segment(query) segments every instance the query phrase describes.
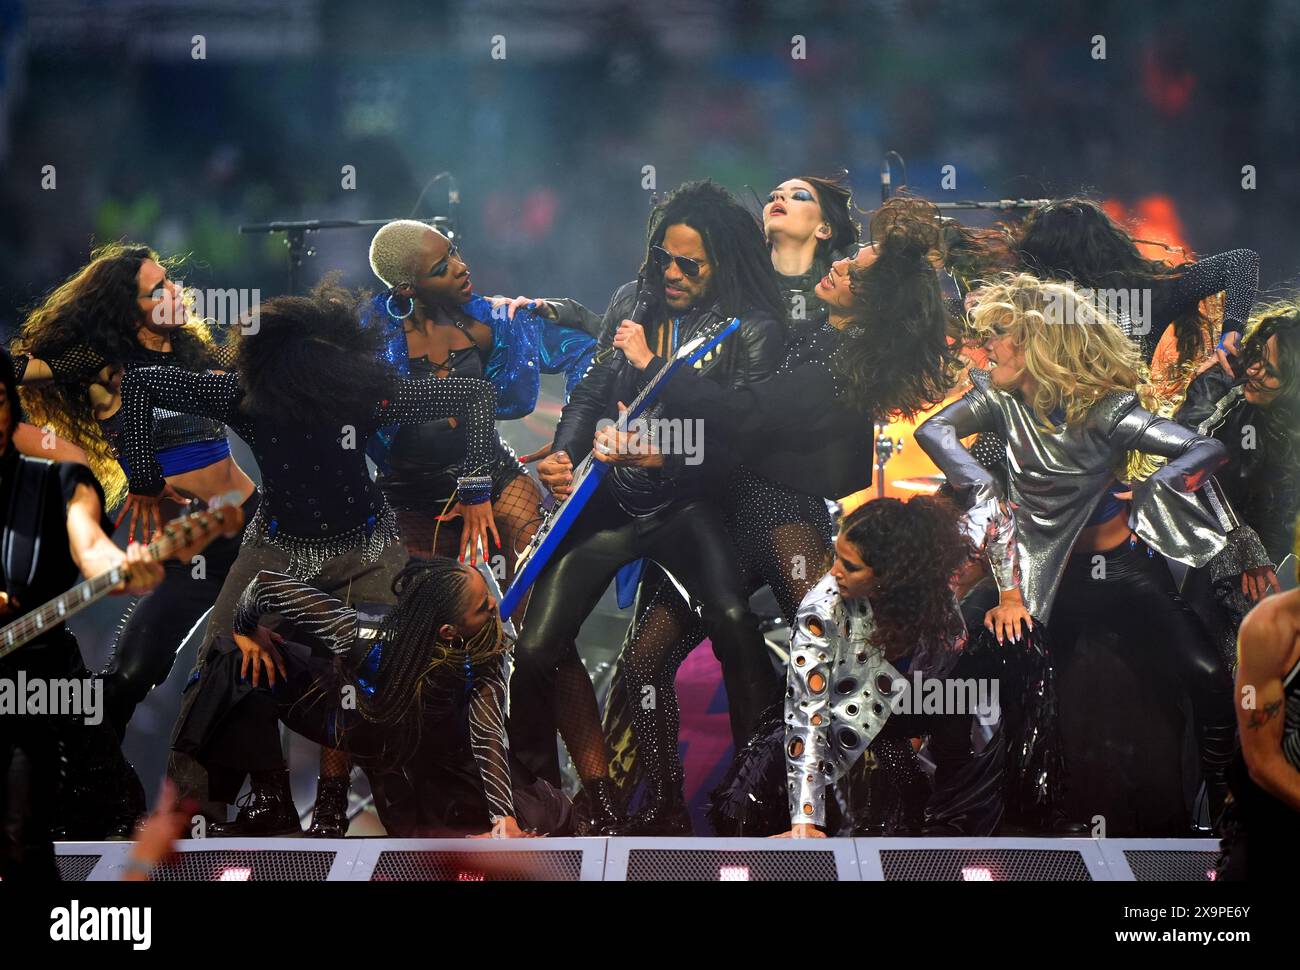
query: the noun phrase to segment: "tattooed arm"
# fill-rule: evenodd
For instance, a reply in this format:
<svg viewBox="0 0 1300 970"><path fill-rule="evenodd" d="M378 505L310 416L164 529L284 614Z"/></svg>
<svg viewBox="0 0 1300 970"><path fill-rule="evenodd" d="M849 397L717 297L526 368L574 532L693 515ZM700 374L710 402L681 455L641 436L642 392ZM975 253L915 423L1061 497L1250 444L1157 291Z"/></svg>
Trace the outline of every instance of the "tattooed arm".
<svg viewBox="0 0 1300 970"><path fill-rule="evenodd" d="M1289 611L1284 597L1275 597L1261 603L1245 618L1239 633L1239 663L1236 680L1236 706L1242 749L1251 779L1262 788L1295 811L1300 812L1300 772L1286 757L1283 751L1285 700L1282 678L1293 662L1297 631L1293 608Z"/></svg>

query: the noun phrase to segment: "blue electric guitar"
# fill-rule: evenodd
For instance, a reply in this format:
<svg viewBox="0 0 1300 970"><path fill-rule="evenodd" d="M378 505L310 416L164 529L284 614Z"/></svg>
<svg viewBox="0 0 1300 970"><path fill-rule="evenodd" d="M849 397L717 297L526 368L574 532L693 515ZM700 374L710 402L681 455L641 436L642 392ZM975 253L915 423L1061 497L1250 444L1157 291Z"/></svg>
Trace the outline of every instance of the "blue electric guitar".
<svg viewBox="0 0 1300 970"><path fill-rule="evenodd" d="M570 494L555 504L547 514L529 545L521 555L514 580L500 601L499 614L504 618L512 615L550 560L565 536L612 466L588 454L575 469ZM621 433L652 404L662 383L680 368L692 366L738 329L740 325L740 318L734 318L712 335L702 334L683 344L672 360L650 380L619 418L617 428Z"/></svg>

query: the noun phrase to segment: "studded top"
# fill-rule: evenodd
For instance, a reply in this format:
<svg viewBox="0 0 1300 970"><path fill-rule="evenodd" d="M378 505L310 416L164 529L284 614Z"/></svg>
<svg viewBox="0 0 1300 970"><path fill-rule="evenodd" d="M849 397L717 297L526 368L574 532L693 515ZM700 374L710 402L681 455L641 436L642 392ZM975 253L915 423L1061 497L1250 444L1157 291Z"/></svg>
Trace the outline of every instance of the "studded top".
<svg viewBox="0 0 1300 970"><path fill-rule="evenodd" d="M1250 249L1237 249L1205 258L1174 270L1178 275L1148 282L1130 284L1131 289L1150 288L1149 318L1135 323L1130 312L1120 313L1119 325L1140 347L1145 359L1150 362L1161 337L1176 318L1193 309L1203 300L1220 292L1225 293L1222 330L1224 334L1243 330L1255 300L1259 283L1259 256Z"/></svg>
<svg viewBox="0 0 1300 970"><path fill-rule="evenodd" d="M150 445L155 408L160 407L207 416L226 423L250 445L261 470L265 497L257 515L258 533L273 545L301 546L345 538L368 539L393 516L371 478L365 455L366 442L378 426L426 422L457 414L466 430L466 474L481 474L494 456L494 388L484 380L455 378L433 381L395 381L387 398L376 402L372 413L357 416L356 424L339 427L293 421L284 415L248 414L240 407L244 394L237 374L194 373L170 366L133 369L124 375L121 389L125 422L122 439L133 493L155 495L164 487L161 469ZM310 571L294 569L294 574L304 579Z"/></svg>

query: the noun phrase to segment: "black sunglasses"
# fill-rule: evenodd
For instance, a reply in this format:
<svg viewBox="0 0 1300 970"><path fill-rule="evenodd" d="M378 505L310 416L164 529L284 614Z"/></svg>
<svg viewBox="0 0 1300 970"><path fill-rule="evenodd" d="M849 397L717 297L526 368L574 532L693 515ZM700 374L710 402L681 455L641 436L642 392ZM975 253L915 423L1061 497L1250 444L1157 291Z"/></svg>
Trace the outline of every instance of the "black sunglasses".
<svg viewBox="0 0 1300 970"><path fill-rule="evenodd" d="M685 276L692 278L698 277L700 270L700 262L692 258L680 256L675 256L660 246L651 246L650 251L655 264L661 271L665 270L675 261Z"/></svg>

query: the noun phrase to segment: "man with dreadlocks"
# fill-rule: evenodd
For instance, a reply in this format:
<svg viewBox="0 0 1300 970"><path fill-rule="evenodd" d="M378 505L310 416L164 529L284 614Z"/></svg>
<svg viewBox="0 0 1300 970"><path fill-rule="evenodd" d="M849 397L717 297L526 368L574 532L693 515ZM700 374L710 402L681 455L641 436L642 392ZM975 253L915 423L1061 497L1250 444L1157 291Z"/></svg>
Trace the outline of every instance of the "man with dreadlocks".
<svg viewBox="0 0 1300 970"><path fill-rule="evenodd" d="M371 772L381 817L390 835L408 836L448 828L490 827L493 836L521 836L508 766L504 710L510 644L484 579L476 570L451 558L412 559L392 583L397 602L376 624L365 604L354 608L312 586L277 572L261 571L241 596L235 618L233 641L223 637L214 648L219 653L179 744L204 764L214 784L226 773L236 782L247 772L261 788L287 789L287 768L278 741L277 720L319 744L346 752ZM239 814L244 830L270 835L299 830L298 816L291 801L252 800ZM563 797L552 791L545 800L527 799L527 823L549 830L563 814ZM455 784L460 766L469 760L477 764L478 798ZM259 625L263 616L277 615L293 627L291 642ZM452 785L453 798L436 798L450 809L430 810L439 786Z"/></svg>
<svg viewBox="0 0 1300 970"><path fill-rule="evenodd" d="M601 423L618 417L622 404L633 400L647 380L613 348L614 336L643 294L651 302L644 324L648 341L667 359L696 335L711 334L735 316L741 328L698 365L702 373L732 388L771 377L783 356L785 307L759 223L724 188L705 180L680 186L653 212L641 278L616 291L605 314L595 361L563 410L550 454L537 468L543 483L559 498L570 492L573 467L595 448L597 457L614 465L536 583L518 644L511 698L516 755L537 777L558 785L557 724L591 801L593 831L606 831L619 821L608 772L609 760L591 682L569 662L580 627L608 585L624 567L648 557L670 572L703 607L703 622L722 664L734 739L743 744L764 709L780 696L780 685L736 569L736 554L717 510L707 498L707 475L728 443L710 440L710 462L688 465L679 449L633 441ZM655 403L643 418L672 419L674 411Z"/></svg>

